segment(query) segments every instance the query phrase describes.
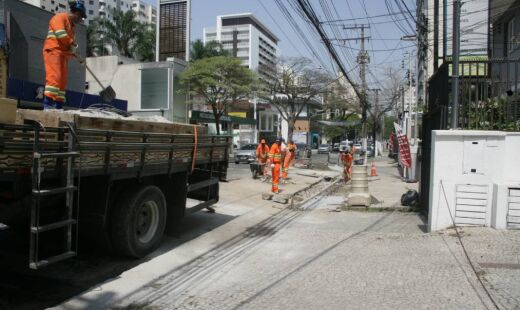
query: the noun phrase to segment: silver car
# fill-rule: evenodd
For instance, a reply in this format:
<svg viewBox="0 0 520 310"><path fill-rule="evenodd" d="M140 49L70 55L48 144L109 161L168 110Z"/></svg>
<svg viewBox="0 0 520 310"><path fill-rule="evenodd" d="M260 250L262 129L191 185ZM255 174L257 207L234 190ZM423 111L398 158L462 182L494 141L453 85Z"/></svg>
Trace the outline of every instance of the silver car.
<svg viewBox="0 0 520 310"><path fill-rule="evenodd" d="M256 153L257 145L255 144L246 144L236 151L234 159L236 164L238 164L242 162L246 163L250 163L256 160Z"/></svg>

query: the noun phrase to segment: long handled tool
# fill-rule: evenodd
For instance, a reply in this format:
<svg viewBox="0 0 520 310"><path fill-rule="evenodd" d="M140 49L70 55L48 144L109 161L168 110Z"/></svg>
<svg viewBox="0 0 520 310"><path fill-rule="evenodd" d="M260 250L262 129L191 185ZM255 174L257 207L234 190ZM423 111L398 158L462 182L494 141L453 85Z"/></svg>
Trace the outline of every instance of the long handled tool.
<svg viewBox="0 0 520 310"><path fill-rule="evenodd" d="M74 54L79 63L83 65L94 78L98 84L99 84L102 89L99 94L103 101L107 103L109 103L113 101L116 97L116 93L113 88L109 85L109 86L105 88L101 82L97 77L87 65L85 59L81 58L78 54Z"/></svg>

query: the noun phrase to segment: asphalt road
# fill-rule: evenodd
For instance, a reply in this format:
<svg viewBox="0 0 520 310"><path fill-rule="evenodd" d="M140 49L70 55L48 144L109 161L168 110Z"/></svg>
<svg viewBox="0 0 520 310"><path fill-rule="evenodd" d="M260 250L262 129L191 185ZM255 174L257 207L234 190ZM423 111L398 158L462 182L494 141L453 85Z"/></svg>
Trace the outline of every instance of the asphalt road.
<svg viewBox="0 0 520 310"><path fill-rule="evenodd" d="M181 226L167 234L160 249L145 259L137 260L123 258L107 252L103 249L97 248L95 244L82 242L79 257L51 266L39 271L28 270L28 250L29 246L26 234L17 234L0 226L0 309L38 309L54 306L98 284L115 277L128 270L142 263L151 259L226 223L233 218L218 214L212 214L202 211L186 218ZM228 181L234 181L252 178L248 164L237 164L230 162L228 172ZM313 154L312 159L313 164L320 167L326 167L327 154Z"/></svg>
<svg viewBox="0 0 520 310"><path fill-rule="evenodd" d="M1 226L0 231L0 309L40 309L54 306L98 284L115 277L128 270L163 253L167 252L184 243L210 231L230 221L233 218L218 213L214 214L203 211L188 216L176 230L168 232L164 239L161 248L144 259L139 260L123 258L100 249L94 244L80 241L80 256L46 268L42 270L34 271L28 269L28 256L27 252L29 247L27 234L17 234ZM249 165L245 164L236 165L230 162L228 173L228 180L239 180L251 177Z"/></svg>

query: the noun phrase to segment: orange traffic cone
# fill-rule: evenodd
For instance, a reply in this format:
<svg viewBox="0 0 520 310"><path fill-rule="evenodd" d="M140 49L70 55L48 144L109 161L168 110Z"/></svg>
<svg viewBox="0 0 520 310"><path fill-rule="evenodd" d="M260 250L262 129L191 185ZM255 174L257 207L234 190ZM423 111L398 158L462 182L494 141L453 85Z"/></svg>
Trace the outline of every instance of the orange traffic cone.
<svg viewBox="0 0 520 310"><path fill-rule="evenodd" d="M376 167L374 162L372 162L371 169L371 171L370 176L375 177L373 176L377 176L377 172Z"/></svg>

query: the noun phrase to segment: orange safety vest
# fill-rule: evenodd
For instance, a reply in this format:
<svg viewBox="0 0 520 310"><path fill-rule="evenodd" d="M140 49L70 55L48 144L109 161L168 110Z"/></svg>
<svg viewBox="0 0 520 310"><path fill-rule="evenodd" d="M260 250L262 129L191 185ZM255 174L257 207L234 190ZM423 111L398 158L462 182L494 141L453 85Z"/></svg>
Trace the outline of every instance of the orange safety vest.
<svg viewBox="0 0 520 310"><path fill-rule="evenodd" d="M69 13L63 12L64 13L59 13L52 17L49 23L49 27L47 36L44 45L43 50L56 50L64 52L69 52L72 45L75 41L75 26L73 22L69 19Z"/></svg>
<svg viewBox="0 0 520 310"><path fill-rule="evenodd" d="M256 151L258 159L267 159L269 151L269 146L266 144L265 143L262 148L262 145L263 144L259 144Z"/></svg>
<svg viewBox="0 0 520 310"><path fill-rule="evenodd" d="M271 147L269 154L269 158L271 161L272 162L276 164L280 164L281 162L282 156L280 146L276 143L274 143Z"/></svg>

